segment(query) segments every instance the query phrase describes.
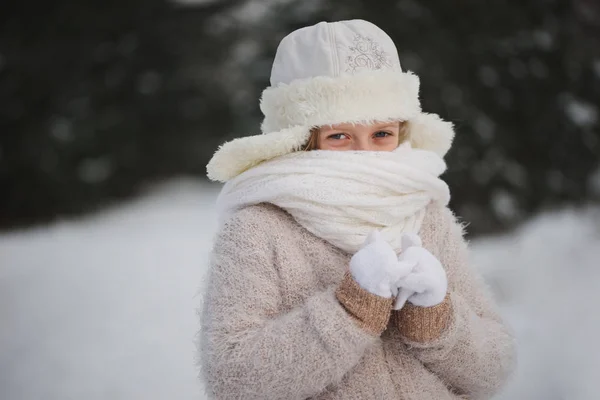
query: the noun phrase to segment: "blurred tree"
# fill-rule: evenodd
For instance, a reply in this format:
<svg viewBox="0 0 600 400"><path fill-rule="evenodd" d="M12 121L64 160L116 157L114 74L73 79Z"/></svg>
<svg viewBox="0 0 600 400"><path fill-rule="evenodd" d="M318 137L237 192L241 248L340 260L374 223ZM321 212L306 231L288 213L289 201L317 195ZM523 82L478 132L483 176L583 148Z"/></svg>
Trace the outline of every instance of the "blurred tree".
<svg viewBox="0 0 600 400"><path fill-rule="evenodd" d="M354 0L263 1L259 0L185 0L185 5L158 0L107 1L102 4L61 2L0 4L0 183L2 190L0 226L44 220L58 215L88 210L111 199L132 194L146 181L181 173L204 174L204 166L219 143L242 134L257 134L261 118L257 100L267 84L272 60L278 41L293 29L323 20L363 18L382 26L396 42L404 69L412 70L421 76L423 108L454 122L458 135L448 158L449 170L445 176L453 191L452 206L471 224L470 232L487 232L511 226L533 212L567 202L587 201L600 195L600 142L598 105L600 101L599 6L592 0L532 0L516 2L381 0L377 3Z"/></svg>
<svg viewBox="0 0 600 400"><path fill-rule="evenodd" d="M177 8L162 0L137 0L94 2L73 2L62 0L54 2L5 2L0 5L0 162L0 226L39 222L59 215L87 211L114 199L133 194L147 181L183 172L203 174L205 161L217 144L211 135L203 135L202 130L225 131L233 129L228 102L218 84L210 76L226 54L219 42L202 40L203 21L234 2L222 2L194 12ZM201 65L187 65L184 52L202 54ZM206 71L206 75L191 75L184 71L197 66L197 74Z"/></svg>

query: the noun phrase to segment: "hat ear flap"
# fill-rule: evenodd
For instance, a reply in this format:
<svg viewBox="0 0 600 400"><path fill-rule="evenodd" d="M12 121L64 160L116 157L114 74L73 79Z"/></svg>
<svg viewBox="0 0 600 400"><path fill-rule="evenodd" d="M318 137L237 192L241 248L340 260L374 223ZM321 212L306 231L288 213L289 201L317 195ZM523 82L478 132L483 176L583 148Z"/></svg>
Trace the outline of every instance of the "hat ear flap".
<svg viewBox="0 0 600 400"><path fill-rule="evenodd" d="M214 181L226 182L234 177L266 160L287 154L294 151L300 150L310 137L310 130L302 126L297 126L277 132L238 138L221 145L207 165L207 174L208 178Z"/></svg>
<svg viewBox="0 0 600 400"><path fill-rule="evenodd" d="M434 152L442 158L447 153L451 146L455 134L452 123L441 119L438 114L420 113L418 116L407 121L407 125L408 134L412 147Z"/></svg>

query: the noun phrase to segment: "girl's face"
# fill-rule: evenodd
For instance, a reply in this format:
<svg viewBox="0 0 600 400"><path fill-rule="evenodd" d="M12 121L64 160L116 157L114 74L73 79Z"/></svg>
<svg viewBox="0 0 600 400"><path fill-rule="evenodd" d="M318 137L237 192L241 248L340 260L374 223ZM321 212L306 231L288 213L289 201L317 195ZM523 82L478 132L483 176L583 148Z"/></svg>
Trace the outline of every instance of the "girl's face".
<svg viewBox="0 0 600 400"><path fill-rule="evenodd" d="M400 122L386 122L369 125L342 124L321 126L318 132L317 148L321 150L330 150L345 151L349 150L380 151L392 151L399 146Z"/></svg>

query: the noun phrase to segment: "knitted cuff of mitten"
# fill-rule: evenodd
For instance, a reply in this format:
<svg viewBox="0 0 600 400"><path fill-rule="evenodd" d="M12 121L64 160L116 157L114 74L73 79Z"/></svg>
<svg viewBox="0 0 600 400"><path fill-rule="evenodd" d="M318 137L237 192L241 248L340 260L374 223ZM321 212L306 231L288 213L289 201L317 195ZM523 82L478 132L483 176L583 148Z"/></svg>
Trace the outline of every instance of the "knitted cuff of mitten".
<svg viewBox="0 0 600 400"><path fill-rule="evenodd" d="M336 296L339 302L361 327L370 333L379 336L385 329L389 320L394 299L377 296L360 287L348 271L336 291Z"/></svg>
<svg viewBox="0 0 600 400"><path fill-rule="evenodd" d="M410 341L421 343L433 341L439 339L452 322L453 314L452 303L448 294L442 303L432 307L419 307L408 303L400 310L394 313L393 319L403 337Z"/></svg>

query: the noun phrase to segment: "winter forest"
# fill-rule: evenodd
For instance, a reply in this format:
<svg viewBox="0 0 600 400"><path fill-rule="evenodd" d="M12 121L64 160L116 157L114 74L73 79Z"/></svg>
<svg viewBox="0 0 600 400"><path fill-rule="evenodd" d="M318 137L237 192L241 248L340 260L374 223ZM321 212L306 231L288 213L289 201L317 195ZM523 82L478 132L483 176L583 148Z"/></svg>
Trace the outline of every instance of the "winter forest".
<svg viewBox="0 0 600 400"><path fill-rule="evenodd" d="M467 224L474 266L480 270L518 339L518 368L497 400L590 400L600 398L600 318L595 306L600 300L600 37L600 3L592 0L461 1L253 0L129 0L97 2L50 1L0 3L0 366L0 400L56 399L204 399L196 371L194 337L199 329L196 312L202 297L200 290L217 224L214 205L220 186L206 180L206 164L219 145L228 139L260 133L259 96L269 82L270 67L279 41L292 30L318 22L360 18L376 23L395 40L403 68L420 76L423 110L436 113L455 124L456 136L443 177L452 191L450 206Z"/></svg>

